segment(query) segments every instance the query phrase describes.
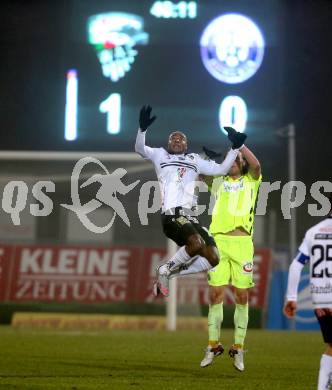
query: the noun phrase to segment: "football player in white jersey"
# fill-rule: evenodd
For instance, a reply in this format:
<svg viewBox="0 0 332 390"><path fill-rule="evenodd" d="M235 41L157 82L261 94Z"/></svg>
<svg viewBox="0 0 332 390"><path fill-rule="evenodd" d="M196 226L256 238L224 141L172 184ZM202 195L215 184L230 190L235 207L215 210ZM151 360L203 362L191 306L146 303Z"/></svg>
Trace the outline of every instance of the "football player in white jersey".
<svg viewBox="0 0 332 390"><path fill-rule="evenodd" d="M330 216L308 230L300 247L297 255L291 264L289 270L286 300L283 311L288 318L294 318L297 308L297 293L301 272L305 264L309 263L310 271L310 287L313 304L315 308L315 314L320 325L324 341L328 345L321 357L318 381L318 390L328 390L332 383L332 213Z"/></svg>
<svg viewBox="0 0 332 390"><path fill-rule="evenodd" d="M145 145L145 132L157 117L151 117L151 106L144 107L140 110L139 125L135 146L135 151L145 158L151 160L154 165L159 182L162 200L162 224L165 235L177 243L180 248L172 258L157 270L157 281L154 287L155 296L160 292L167 297L169 293L169 277L172 272L195 261L197 272L207 271L219 263L219 254L214 240L206 228L201 226L195 214L195 208L197 201L195 194L195 183L200 174L211 176L217 176L227 174L236 158L239 150L243 145L247 135L237 132L232 134L228 137L232 143L232 148L222 163L218 164L211 160L206 160L194 153L187 153L187 136L179 131L172 132L169 137L167 150L163 148L152 148Z"/></svg>

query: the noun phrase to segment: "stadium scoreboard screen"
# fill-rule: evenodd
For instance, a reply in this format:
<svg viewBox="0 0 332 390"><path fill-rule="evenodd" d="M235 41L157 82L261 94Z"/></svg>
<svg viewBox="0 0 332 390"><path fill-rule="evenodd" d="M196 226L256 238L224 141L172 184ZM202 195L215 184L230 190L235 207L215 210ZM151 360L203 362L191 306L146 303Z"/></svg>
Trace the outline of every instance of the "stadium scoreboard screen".
<svg viewBox="0 0 332 390"><path fill-rule="evenodd" d="M153 146L162 146L166 144L168 133L179 129L188 135L190 149L196 151L203 145L217 145L226 142L222 127L226 125L232 125L239 130L254 135L262 132L266 135L275 128L278 115L278 85L280 70L278 33L278 6L276 1L263 2L255 1L155 1L151 0L135 1L121 0L103 1L73 0L67 10L67 15L63 22L65 32L60 35L61 47L57 72L61 72L61 84L55 89L49 84L49 92L56 103L49 115L43 115L33 122L34 129L39 134L47 134L48 144L43 140L42 149L79 150L132 151L138 124L138 114L142 105L150 104L157 119L148 133L148 143ZM28 129L23 133L28 139L29 119L27 115L23 127ZM33 148L38 149L40 145L36 136ZM40 78L34 77L35 82L48 84ZM47 105L46 101L39 101L39 106Z"/></svg>

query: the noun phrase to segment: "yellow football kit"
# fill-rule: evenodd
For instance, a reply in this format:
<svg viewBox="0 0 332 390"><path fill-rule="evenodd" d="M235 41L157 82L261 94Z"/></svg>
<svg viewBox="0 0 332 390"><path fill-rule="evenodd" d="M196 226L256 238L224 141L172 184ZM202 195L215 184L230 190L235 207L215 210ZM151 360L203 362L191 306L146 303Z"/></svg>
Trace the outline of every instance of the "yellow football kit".
<svg viewBox="0 0 332 390"><path fill-rule="evenodd" d="M253 178L249 172L239 178L235 179L228 176L221 177L214 179L211 190L216 195L216 202L213 210L210 231L216 242L220 256L220 261L217 267L213 268L208 274L208 281L210 286L219 286L231 284L238 288L249 288L254 285L253 278L253 256L254 252L252 239L253 231L255 205L260 184L262 180L262 175L257 179ZM234 236L224 234L239 228L249 234L245 236Z"/></svg>

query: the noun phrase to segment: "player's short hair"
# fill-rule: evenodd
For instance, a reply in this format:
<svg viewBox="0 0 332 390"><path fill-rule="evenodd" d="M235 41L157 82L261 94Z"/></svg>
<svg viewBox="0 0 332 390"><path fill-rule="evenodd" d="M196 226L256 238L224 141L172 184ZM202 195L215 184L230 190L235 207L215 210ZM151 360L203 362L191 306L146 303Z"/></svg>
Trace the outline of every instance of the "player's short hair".
<svg viewBox="0 0 332 390"><path fill-rule="evenodd" d="M187 138L186 134L183 133L183 132L176 130L177 131L172 131L174 132L170 133L168 139L170 139L173 135L177 133L180 134L187 140Z"/></svg>

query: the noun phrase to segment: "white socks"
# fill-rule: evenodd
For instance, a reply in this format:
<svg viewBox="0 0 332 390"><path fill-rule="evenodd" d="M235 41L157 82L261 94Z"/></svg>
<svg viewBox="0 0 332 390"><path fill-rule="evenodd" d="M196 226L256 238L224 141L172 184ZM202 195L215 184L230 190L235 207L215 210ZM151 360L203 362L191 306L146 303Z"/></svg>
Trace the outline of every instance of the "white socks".
<svg viewBox="0 0 332 390"><path fill-rule="evenodd" d="M205 272L209 271L212 267L206 258L205 258L201 256L196 256L192 258L191 257L191 262L182 267L178 272L173 272L170 277L182 276L201 272Z"/></svg>
<svg viewBox="0 0 332 390"><path fill-rule="evenodd" d="M170 274L171 272L177 269L182 265L187 263L191 258L189 254L185 251L185 246L182 246L167 262L160 267L159 272L161 274L171 275Z"/></svg>
<svg viewBox="0 0 332 390"><path fill-rule="evenodd" d="M209 271L212 267L206 258L198 255L194 257L190 257L190 256L186 251L184 245L164 264L159 268L159 274L166 275L172 277L179 275L184 275L193 274L201 272L205 272Z"/></svg>
<svg viewBox="0 0 332 390"><path fill-rule="evenodd" d="M329 390L331 384L332 378L332 356L327 355L323 354L320 361L320 368L318 382L318 390Z"/></svg>

